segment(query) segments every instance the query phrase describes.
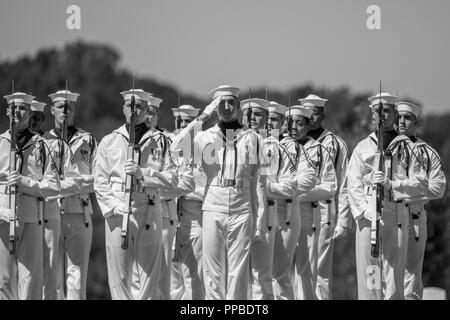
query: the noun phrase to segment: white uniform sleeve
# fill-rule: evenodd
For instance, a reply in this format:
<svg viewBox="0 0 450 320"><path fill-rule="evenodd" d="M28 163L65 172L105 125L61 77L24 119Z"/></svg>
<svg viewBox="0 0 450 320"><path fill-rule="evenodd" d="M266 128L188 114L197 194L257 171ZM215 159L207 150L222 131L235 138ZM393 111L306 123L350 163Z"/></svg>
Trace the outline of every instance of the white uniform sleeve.
<svg viewBox="0 0 450 320"><path fill-rule="evenodd" d="M90 143L92 143L92 148L90 151L89 163L90 173L92 174L81 174L82 179L82 193L90 193L94 192L94 177L92 173L93 171L93 165L95 160L97 149L98 144L97 141L94 136L90 136L89 139L92 139Z"/></svg>
<svg viewBox="0 0 450 320"><path fill-rule="evenodd" d="M98 146L96 157L94 163L94 167L93 174L95 178L94 181L94 188L96 195L97 200L101 210L105 218L111 216L116 206L120 205L121 203L114 195L111 187L109 182L110 174L110 168L107 167L108 163L108 156L105 149L104 140L102 140Z"/></svg>
<svg viewBox="0 0 450 320"><path fill-rule="evenodd" d="M338 216L337 225L342 227L351 228L352 223L352 219L348 197L347 182L347 178L348 156L347 147L341 143L339 150L339 154L336 154L337 157L336 168L335 168L338 181Z"/></svg>
<svg viewBox="0 0 450 320"><path fill-rule="evenodd" d="M443 198L442 197L444 194L446 187L446 179L441 163L440 159L438 155L435 151L430 148L429 147L427 151L430 158L429 168L427 177L428 185L426 189L426 192L420 195L411 198L406 202L427 202L431 200ZM423 171L428 168L422 168L419 163L413 163L411 168L419 168L416 170L413 169L412 175L416 175L418 170ZM417 162L417 159L414 159L414 162Z"/></svg>
<svg viewBox="0 0 450 320"><path fill-rule="evenodd" d="M295 172L296 174L295 162L289 160L287 153L283 150L285 149L273 143L266 146L266 152L269 148L268 160L270 166L267 175L267 196L272 199L287 199L295 197L295 192L297 185Z"/></svg>
<svg viewBox="0 0 450 320"><path fill-rule="evenodd" d="M299 201L302 202L311 201L326 200L330 199L335 195L337 188L336 175L334 167L330 157L328 151L324 150L325 148L321 146L317 146L313 151L309 153L310 159L315 163L319 163L318 153L315 149L322 148L322 162L320 172L317 172L319 168L315 168L318 179L318 182L315 187L303 194L299 196ZM309 161L307 165L311 165Z"/></svg>
<svg viewBox="0 0 450 320"><path fill-rule="evenodd" d="M255 142L260 144L259 165L257 171L253 176L250 187L251 197L251 202L253 215L256 217L256 229L262 231L267 231L267 216L266 203L267 201L266 196L267 174L260 174L267 169L268 164L267 160L265 156L265 151L264 144L261 137L258 136L257 142Z"/></svg>
<svg viewBox="0 0 450 320"><path fill-rule="evenodd" d="M355 219L362 217L364 213L368 208L368 203L366 199L366 195L364 190L363 177L363 167L364 163L360 156L359 151L359 144L354 150L350 158L349 164L347 170L347 177L348 197L352 214Z"/></svg>

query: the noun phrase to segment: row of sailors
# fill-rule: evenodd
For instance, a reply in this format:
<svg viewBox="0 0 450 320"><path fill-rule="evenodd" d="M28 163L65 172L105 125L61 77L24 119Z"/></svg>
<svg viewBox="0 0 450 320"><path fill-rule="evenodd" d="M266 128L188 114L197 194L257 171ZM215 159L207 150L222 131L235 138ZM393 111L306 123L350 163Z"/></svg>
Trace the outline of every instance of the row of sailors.
<svg viewBox="0 0 450 320"><path fill-rule="evenodd" d="M422 293L421 273L426 237L426 217L423 205L429 200L441 197L445 189L445 178L437 153L428 145L415 137L413 130L421 109L414 104L394 101L395 97L386 92L368 99L375 113L380 101L384 104L385 160L387 176L372 169L377 143L373 133L356 147L351 158L344 140L322 127L326 100L312 94L300 101L301 105L288 108L278 103L260 99L239 100L239 88L222 85L211 91L212 101L198 117L199 110L187 105L172 109L180 129L171 133L158 127L160 99L140 89L122 92L126 123L103 138L98 146L93 135L73 126L73 115L78 94L63 90L51 95L55 128L41 137L37 134L44 104L34 101L32 96L17 92L4 98L16 104L17 141L19 160L18 171L10 174L7 152L3 152L0 174L2 187L0 227L2 242L0 246L2 281L0 295L3 299L52 298L85 299L87 270L92 234L90 193L94 191L104 217L109 288L113 299L331 299L334 240L344 236L356 220L356 252L359 299L385 299L420 298ZM372 183L383 183L386 191L381 227L382 255L378 260L370 256L370 228L371 210L368 205ZM11 256L7 250L8 218L11 213L8 206L8 185L17 184L20 193L18 209L19 235L17 256ZM125 174L134 174L135 186L129 232L130 245L126 251L120 247L122 216L129 210L125 200ZM134 96L136 103L135 131L139 154L137 161L127 160L131 101ZM219 123L204 132L198 129L216 111ZM68 122L69 134L67 144L60 139L63 120ZM0 149L10 150L8 131L1 136ZM287 115L290 134L280 134ZM268 126L270 134L265 138L256 132ZM67 120L62 112L66 99L69 103ZM238 119L238 108L244 113L243 126Z"/></svg>

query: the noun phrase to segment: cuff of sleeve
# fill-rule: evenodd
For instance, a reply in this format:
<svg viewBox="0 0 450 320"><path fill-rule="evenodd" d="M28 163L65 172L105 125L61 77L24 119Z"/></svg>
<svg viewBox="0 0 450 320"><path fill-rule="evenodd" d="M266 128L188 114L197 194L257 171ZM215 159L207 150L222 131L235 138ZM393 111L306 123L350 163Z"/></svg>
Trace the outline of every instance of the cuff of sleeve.
<svg viewBox="0 0 450 320"><path fill-rule="evenodd" d="M344 228L349 228L349 226L348 219L339 219L338 217L337 226L340 226Z"/></svg>
<svg viewBox="0 0 450 320"><path fill-rule="evenodd" d="M31 178L27 176L22 176L22 177L20 181L19 188L21 184L23 187L27 187L30 188L31 186Z"/></svg>
<svg viewBox="0 0 450 320"><path fill-rule="evenodd" d="M138 184L139 183L142 185L144 185L146 181L146 177L150 177L152 175L153 169L149 167L145 168L143 168L141 169L142 173L142 175L141 179L138 180Z"/></svg>

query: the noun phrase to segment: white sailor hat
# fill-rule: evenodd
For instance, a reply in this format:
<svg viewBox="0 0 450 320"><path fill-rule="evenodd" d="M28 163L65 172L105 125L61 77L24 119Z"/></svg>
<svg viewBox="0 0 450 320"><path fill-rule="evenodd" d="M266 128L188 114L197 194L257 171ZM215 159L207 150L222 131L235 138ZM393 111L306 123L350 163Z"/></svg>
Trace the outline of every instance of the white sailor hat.
<svg viewBox="0 0 450 320"><path fill-rule="evenodd" d="M270 101L270 106L269 104L268 111L271 112L278 113L284 116L285 113L288 109L289 108L285 106L278 103L274 101Z"/></svg>
<svg viewBox="0 0 450 320"><path fill-rule="evenodd" d="M326 103L328 100L327 99L323 99L318 96L313 94L309 94L306 98L300 99L298 99L302 106L307 107L324 107Z"/></svg>
<svg viewBox="0 0 450 320"><path fill-rule="evenodd" d="M256 98L252 98L250 99L246 99L240 102L240 106L242 111L243 111L249 108L249 107L254 108L260 108L264 110L268 111L269 105L270 107L270 103L268 100Z"/></svg>
<svg viewBox="0 0 450 320"><path fill-rule="evenodd" d="M301 105L295 105L290 107L290 111L288 107L288 109L285 113L285 115L286 117L290 115L292 116L297 115L305 117L309 119L312 117L313 113L313 111Z"/></svg>
<svg viewBox="0 0 450 320"><path fill-rule="evenodd" d="M33 100L31 103L31 111L44 112L44 109L46 105L46 103L40 102L36 100Z"/></svg>
<svg viewBox="0 0 450 320"><path fill-rule="evenodd" d="M422 108L422 107L412 103L403 101L397 103L397 110L398 112L402 111L406 111L411 113L415 115L416 117L416 118L421 114Z"/></svg>
<svg viewBox="0 0 450 320"><path fill-rule="evenodd" d="M11 102L18 103L22 103L31 105L32 101L32 100L36 97L25 93L20 92L16 92L10 95L2 96L6 99L8 104L13 103Z"/></svg>
<svg viewBox="0 0 450 320"><path fill-rule="evenodd" d="M159 109L160 105L160 103L164 100L162 99L154 96L150 96L148 99L148 105L151 106L155 107Z"/></svg>
<svg viewBox="0 0 450 320"><path fill-rule="evenodd" d="M239 90L239 88L227 85L220 85L220 86L216 88L211 90L209 93L213 100L214 99L219 96L224 96L229 95L237 97L239 97L240 88Z"/></svg>
<svg viewBox="0 0 450 320"><path fill-rule="evenodd" d="M152 94L141 89L129 89L131 90L120 92L120 93L123 97L125 102L126 101L131 100L131 99L134 94L135 100L137 100L148 101L148 100L152 95Z"/></svg>
<svg viewBox="0 0 450 320"><path fill-rule="evenodd" d="M58 102L61 101L66 101L66 99L70 102L76 102L79 96L79 94L77 93L72 93L71 91L67 90L60 90L55 93L48 95L52 101L52 103Z"/></svg>
<svg viewBox="0 0 450 320"><path fill-rule="evenodd" d="M380 102L380 101L384 104L393 105L394 107L398 99L397 96L391 95L392 94L385 92L381 92L383 93L379 93L376 95L368 98L369 103L370 101L370 106L378 105Z"/></svg>
<svg viewBox="0 0 450 320"><path fill-rule="evenodd" d="M182 117L197 117L199 113L200 109L194 107L190 105L181 105L180 107L170 109L172 110L175 117L179 116Z"/></svg>

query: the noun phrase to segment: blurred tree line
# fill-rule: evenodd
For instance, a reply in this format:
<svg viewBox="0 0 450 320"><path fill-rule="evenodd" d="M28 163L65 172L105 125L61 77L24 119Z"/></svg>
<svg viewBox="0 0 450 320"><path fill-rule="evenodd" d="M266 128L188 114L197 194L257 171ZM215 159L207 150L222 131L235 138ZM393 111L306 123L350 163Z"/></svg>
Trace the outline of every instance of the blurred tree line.
<svg viewBox="0 0 450 320"><path fill-rule="evenodd" d="M98 140L122 124L124 120L122 110L123 101L120 92L131 88L133 75L130 71L120 67L120 56L115 49L105 45L80 42L73 42L60 49L49 48L40 50L33 56L24 56L12 61L0 61L0 91L2 96L11 93L11 80L15 79L15 90L33 94L37 100L50 104L49 94L64 88L66 79L69 80L69 90L81 94L77 102L75 122L77 126L93 133ZM369 113L367 99L374 92L353 92L347 87L332 89L315 87L311 84L304 84L284 91L268 91L268 99L287 105L290 101L292 105L298 104L297 99L305 97L310 93L314 93L329 100L326 115L325 126L341 136L346 142L351 152L358 142L368 135L370 131ZM447 190L443 199L434 201L427 205L428 215L428 236L423 273L424 285L441 287L450 292L450 198ZM110 299L107 278L104 230L104 221L94 197L92 197L95 206L93 239L90 257L88 280L88 299ZM334 257L334 273L333 294L335 299L357 299L354 234L355 225L347 237L336 242ZM207 92L201 97L183 94L175 87L147 77L136 77L135 88L141 88L163 99L160 108L160 126L169 130L174 130L174 120L170 109L178 106L178 98L184 104L191 104L202 109L208 102ZM439 152L448 181L450 165L450 140L445 132L450 132L450 113L443 115L431 115L423 117L420 136ZM49 130L53 124L53 119L47 107L44 129ZM266 88L252 89L252 97L265 98ZM0 118L0 128L2 132L8 129L8 120L5 112ZM244 87L241 93L244 100L248 95ZM414 101L412 97L401 97L401 100ZM212 125L215 120L214 116L207 125ZM211 88L220 85L211 83ZM6 108L4 99L1 105ZM379 79L374 79L375 85Z"/></svg>

